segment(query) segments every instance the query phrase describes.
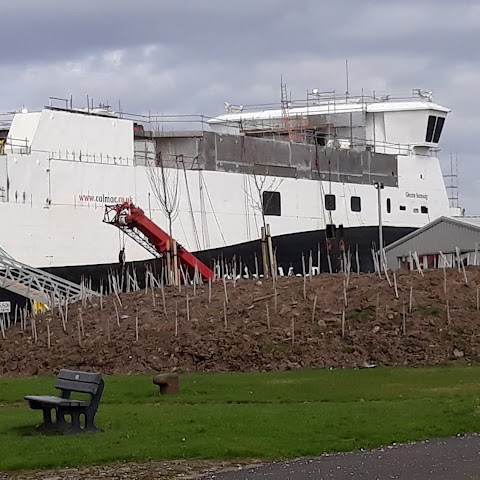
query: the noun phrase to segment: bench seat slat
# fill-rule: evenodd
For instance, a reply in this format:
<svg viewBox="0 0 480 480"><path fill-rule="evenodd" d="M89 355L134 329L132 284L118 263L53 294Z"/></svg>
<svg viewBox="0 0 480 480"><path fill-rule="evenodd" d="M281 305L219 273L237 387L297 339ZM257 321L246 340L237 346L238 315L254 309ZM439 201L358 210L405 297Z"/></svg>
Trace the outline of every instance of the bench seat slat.
<svg viewBox="0 0 480 480"><path fill-rule="evenodd" d="M85 407L89 406L89 402L80 400L72 400L54 396L33 396L29 395L24 397L25 400L31 402L53 406L70 407Z"/></svg>

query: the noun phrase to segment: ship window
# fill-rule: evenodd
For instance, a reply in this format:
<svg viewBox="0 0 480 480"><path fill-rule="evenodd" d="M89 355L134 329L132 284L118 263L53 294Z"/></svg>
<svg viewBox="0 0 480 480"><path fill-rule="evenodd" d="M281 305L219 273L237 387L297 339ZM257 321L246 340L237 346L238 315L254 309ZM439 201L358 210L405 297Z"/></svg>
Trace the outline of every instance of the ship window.
<svg viewBox="0 0 480 480"><path fill-rule="evenodd" d="M433 116L429 116L428 119L427 129L426 138L426 142L432 142L433 135L434 133L435 125L437 118L438 117Z"/></svg>
<svg viewBox="0 0 480 480"><path fill-rule="evenodd" d="M391 199L389 198L387 198L386 203L387 213L391 213Z"/></svg>
<svg viewBox="0 0 480 480"><path fill-rule="evenodd" d="M424 206L421 206L421 213L428 214L428 207Z"/></svg>
<svg viewBox="0 0 480 480"><path fill-rule="evenodd" d="M263 202L263 211L264 215L281 216L281 203L280 192L270 191L264 191L262 196Z"/></svg>
<svg viewBox="0 0 480 480"><path fill-rule="evenodd" d="M441 117L438 117L434 133L433 140L434 143L438 143L440 138L441 133L445 122L445 118Z"/></svg>
<svg viewBox="0 0 480 480"><path fill-rule="evenodd" d="M413 211L413 213L419 213L419 209L418 208L414 208Z"/></svg>
<svg viewBox="0 0 480 480"><path fill-rule="evenodd" d="M354 212L360 212L361 210L361 198L357 196L352 196L351 199L351 210Z"/></svg>
<svg viewBox="0 0 480 480"><path fill-rule="evenodd" d="M406 206L402 205L399 207L401 211L406 211Z"/></svg>
<svg viewBox="0 0 480 480"><path fill-rule="evenodd" d="M331 194L326 194L325 197L325 206L326 210L335 210L336 208L336 199L335 195Z"/></svg>

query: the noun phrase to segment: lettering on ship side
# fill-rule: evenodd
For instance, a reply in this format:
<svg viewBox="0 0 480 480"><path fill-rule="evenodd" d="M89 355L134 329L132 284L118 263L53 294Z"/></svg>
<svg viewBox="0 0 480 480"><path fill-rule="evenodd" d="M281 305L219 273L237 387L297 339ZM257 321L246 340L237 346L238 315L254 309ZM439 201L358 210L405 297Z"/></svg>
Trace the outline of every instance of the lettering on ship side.
<svg viewBox="0 0 480 480"><path fill-rule="evenodd" d="M428 200L428 196L427 194L419 193L414 193L406 192L405 195L408 198L417 198L421 199Z"/></svg>

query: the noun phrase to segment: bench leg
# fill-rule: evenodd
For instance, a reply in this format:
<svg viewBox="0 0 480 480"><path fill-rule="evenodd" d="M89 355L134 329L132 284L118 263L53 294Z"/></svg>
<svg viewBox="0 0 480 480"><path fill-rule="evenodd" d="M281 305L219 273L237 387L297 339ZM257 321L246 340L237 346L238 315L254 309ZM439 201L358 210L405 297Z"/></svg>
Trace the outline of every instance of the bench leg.
<svg viewBox="0 0 480 480"><path fill-rule="evenodd" d="M54 430L60 432L65 433L69 431L71 427L71 424L65 420L65 414L70 412L65 411L62 407L58 407L56 412L57 416L57 421L55 425L54 423Z"/></svg>
<svg viewBox="0 0 480 480"><path fill-rule="evenodd" d="M80 433L83 431L80 425L80 415L81 413L77 411L70 411L71 419L72 417L72 422L70 428L69 428L67 433Z"/></svg>
<svg viewBox="0 0 480 480"><path fill-rule="evenodd" d="M96 427L94 423L95 417L95 413L97 412L90 412L86 411L85 414L85 431L92 432L98 432L102 431L102 430Z"/></svg>
<svg viewBox="0 0 480 480"><path fill-rule="evenodd" d="M52 408L50 407L44 407L42 408L43 416L43 423L38 426L37 429L39 431L50 431L54 430L54 426L55 426L54 422L52 420Z"/></svg>

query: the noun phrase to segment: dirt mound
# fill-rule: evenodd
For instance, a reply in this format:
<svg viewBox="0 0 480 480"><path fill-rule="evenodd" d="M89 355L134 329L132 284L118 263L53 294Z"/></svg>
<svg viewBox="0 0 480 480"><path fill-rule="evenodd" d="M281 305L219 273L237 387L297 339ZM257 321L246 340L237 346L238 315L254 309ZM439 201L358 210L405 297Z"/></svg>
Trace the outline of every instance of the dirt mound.
<svg viewBox="0 0 480 480"><path fill-rule="evenodd" d="M450 269L447 273L447 292L445 292L443 270L426 272L423 278L419 273L397 272L398 298L395 293L393 272L389 272L391 287L385 277L372 274L351 274L346 292L347 306L345 307L343 274L321 275L305 281L300 277L279 278L274 287L272 279L227 281L227 303L222 282L213 284L210 303L208 286L173 288L165 288L165 308L161 289L121 294L121 306L115 296L104 298L102 311L97 300L92 304L70 306L65 331L58 311L38 315L23 328L19 323L6 330L6 340L0 339L0 375L27 375L56 371L61 367L97 370L107 373L127 373L170 370L199 371L282 370L299 367L356 366L375 364L433 365L453 361L477 361L480 350L480 328L478 302L479 269L467 269L467 285L463 273Z"/></svg>

